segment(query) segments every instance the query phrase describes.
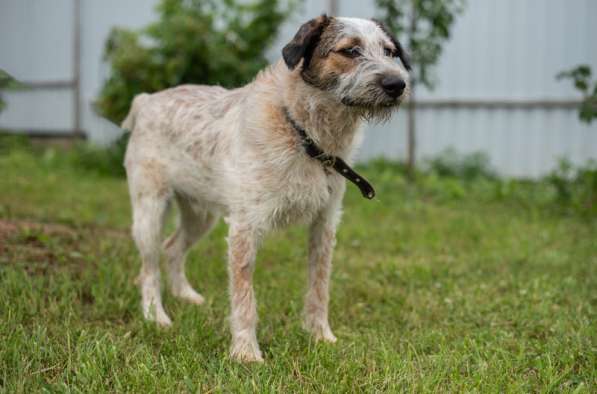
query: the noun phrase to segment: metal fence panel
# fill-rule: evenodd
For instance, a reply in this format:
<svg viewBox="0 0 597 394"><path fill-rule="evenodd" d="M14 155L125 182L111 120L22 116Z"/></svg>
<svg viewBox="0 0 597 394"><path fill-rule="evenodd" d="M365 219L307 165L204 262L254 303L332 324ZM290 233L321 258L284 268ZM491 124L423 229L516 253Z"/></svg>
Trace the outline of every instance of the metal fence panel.
<svg viewBox="0 0 597 394"><path fill-rule="evenodd" d="M589 126L580 123L570 102L580 98L569 81L556 81L556 73L582 63L589 63L597 71L597 50L594 39L597 35L597 24L591 22L597 12L597 2L590 0L476 0L468 1L464 13L458 18L437 69L437 84L434 90L419 88L417 94L423 108L416 110L418 143L417 150L419 160L429 158L450 147L464 153L480 150L487 153L493 166L503 175L533 177L543 175L557 165L557 158L566 157L579 164L589 159L597 159L597 124ZM379 155L405 159L406 140L394 136L406 134L404 119L407 111L403 110L389 125L369 127L360 158L368 159ZM361 2L341 1L341 13L350 16L374 16L376 12L373 0ZM450 104L438 107L438 101ZM386 141L382 146L378 140Z"/></svg>
<svg viewBox="0 0 597 394"><path fill-rule="evenodd" d="M2 113L0 119L2 128L19 130L24 126L33 133L62 133L67 134L72 127L73 111L72 103L73 99L72 92L64 89L58 90L32 90L7 92L3 95L9 104Z"/></svg>
<svg viewBox="0 0 597 394"><path fill-rule="evenodd" d="M43 81L70 80L72 76L72 57L71 36L73 23L71 10L72 0L54 0L50 1L34 0L1 0L0 5L0 68L4 69L19 79L29 82Z"/></svg>
<svg viewBox="0 0 597 394"><path fill-rule="evenodd" d="M597 125L587 126L579 122L569 100L580 98L568 82L556 81L555 74L580 63L589 63L597 70L596 24L592 20L597 13L597 0L469 0L463 15L457 18L453 33L437 68L437 85L435 90L418 89L417 97L421 102L417 111L418 157L424 159L452 146L463 152L482 150L488 153L493 164L503 174L518 176L540 176L554 167L557 157L566 156L579 163L597 156ZM0 7L0 66L24 81L67 81L73 77L72 55L73 0L2 0ZM102 142L115 138L121 130L94 114L92 104L110 70L102 60L104 42L112 26L140 27L156 19L153 9L158 0L107 0L103 1L81 0L81 123L90 140ZM0 127L51 128L72 126L72 96L68 88L57 86L24 93L7 94L9 108L0 117ZM368 126L364 144L358 157L363 160L379 156L404 159L406 152L406 111L402 108L389 124ZM283 26L280 37L268 53L273 62L279 58L281 48L295 33L300 23L329 9L331 1L306 0L300 13ZM338 13L347 16L370 17L379 15L372 0L355 1L337 0Z"/></svg>

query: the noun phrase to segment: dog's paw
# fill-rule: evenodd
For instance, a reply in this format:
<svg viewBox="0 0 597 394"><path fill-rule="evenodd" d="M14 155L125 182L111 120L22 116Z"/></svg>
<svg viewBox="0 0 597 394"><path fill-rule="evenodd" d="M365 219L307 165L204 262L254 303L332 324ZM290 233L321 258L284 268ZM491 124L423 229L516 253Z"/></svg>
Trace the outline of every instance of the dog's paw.
<svg viewBox="0 0 597 394"><path fill-rule="evenodd" d="M144 308L144 315L145 319L149 321L154 322L159 326L165 328L172 326L172 322L168 315L165 312L162 307L156 308L153 304L148 307Z"/></svg>
<svg viewBox="0 0 597 394"><path fill-rule="evenodd" d="M329 327L314 330L311 333L314 339L317 341L325 342L330 343L336 343L337 339Z"/></svg>
<svg viewBox="0 0 597 394"><path fill-rule="evenodd" d="M316 341L320 341L324 342L333 343L337 342L337 338L333 333L328 323L324 322L314 319L310 319L306 318L303 324L303 328L311 334Z"/></svg>
<svg viewBox="0 0 597 394"><path fill-rule="evenodd" d="M256 341L251 340L243 338L239 338L235 340L234 339L230 351L230 357L234 360L238 362L254 362L261 363L264 361L260 350L258 345Z"/></svg>
<svg viewBox="0 0 597 394"><path fill-rule="evenodd" d="M165 328L170 328L168 327L172 326L172 322L170 318L166 315L164 313L164 315L158 318L157 317L155 321L160 327Z"/></svg>
<svg viewBox="0 0 597 394"><path fill-rule="evenodd" d="M193 288L189 287L186 287L180 290L173 291L173 295L183 300L193 304L200 305L204 303L205 299L197 292Z"/></svg>

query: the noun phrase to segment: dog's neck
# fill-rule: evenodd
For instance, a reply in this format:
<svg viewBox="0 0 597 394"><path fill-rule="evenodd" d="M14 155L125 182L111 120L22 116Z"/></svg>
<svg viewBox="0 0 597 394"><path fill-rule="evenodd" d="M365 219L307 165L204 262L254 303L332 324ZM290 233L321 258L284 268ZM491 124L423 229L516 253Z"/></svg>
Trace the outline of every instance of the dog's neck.
<svg viewBox="0 0 597 394"><path fill-rule="evenodd" d="M323 91L306 83L297 72L288 71L283 82L285 88L281 90L283 95L282 105L288 108L289 113L296 122L307 131L309 137L313 139L320 148L329 154L346 158L350 158L351 154L360 142L358 135L361 124L361 118L347 107L331 96L329 92Z"/></svg>

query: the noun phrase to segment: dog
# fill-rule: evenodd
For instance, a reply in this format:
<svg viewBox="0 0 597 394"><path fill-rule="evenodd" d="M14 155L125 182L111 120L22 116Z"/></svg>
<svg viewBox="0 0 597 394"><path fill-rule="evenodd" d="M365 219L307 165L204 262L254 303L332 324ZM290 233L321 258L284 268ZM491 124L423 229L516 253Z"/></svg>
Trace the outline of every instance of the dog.
<svg viewBox="0 0 597 394"><path fill-rule="evenodd" d="M165 327L172 323L161 303L159 258L165 254L170 289L174 295L195 304L204 303L203 297L193 289L185 274L185 257L187 250L223 216L228 226L228 264L231 311L231 357L239 361L264 361L256 337L257 312L252 279L258 245L268 232L295 223L307 224L310 228L307 291L304 308L304 327L317 340L337 342L328 322L329 285L332 255L347 179L358 185L366 198L374 197L373 188L348 165L361 140L363 120L387 120L409 93L409 61L399 41L379 21L322 15L303 24L294 37L282 50L282 59L259 73L251 83L236 89L228 90L218 86L184 85L156 93L136 95L122 127L132 131L124 158L133 212L132 236L143 260L139 280L144 317ZM179 209L179 226L162 244L161 233L169 201L175 201Z"/></svg>

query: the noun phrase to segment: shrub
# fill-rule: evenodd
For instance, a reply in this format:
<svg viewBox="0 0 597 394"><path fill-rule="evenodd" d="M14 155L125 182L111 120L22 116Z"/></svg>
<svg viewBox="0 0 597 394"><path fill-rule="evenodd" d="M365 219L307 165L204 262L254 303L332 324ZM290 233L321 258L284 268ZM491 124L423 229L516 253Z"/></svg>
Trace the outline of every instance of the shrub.
<svg viewBox="0 0 597 394"><path fill-rule="evenodd" d="M447 149L439 154L437 157L428 161L428 168L438 174L439 176L454 177L469 181L479 178L495 179L497 177L495 172L490 165L488 156L482 152L477 152L466 155L461 155L453 149Z"/></svg>
<svg viewBox="0 0 597 394"><path fill-rule="evenodd" d="M162 0L157 7L159 20L138 31L116 28L110 34L105 47L105 58L111 67L111 74L105 83L96 104L99 113L114 122L119 123L124 119L134 96L142 92L153 92L184 83L215 84L227 87L239 86L251 80L258 71L268 64L265 52L276 36L281 25L293 9L296 0L256 0L249 2L241 0Z"/></svg>
<svg viewBox="0 0 597 394"><path fill-rule="evenodd" d="M25 135L2 133L0 133L0 155L6 154L15 149L22 150L30 149L31 145L30 140Z"/></svg>
<svg viewBox="0 0 597 394"><path fill-rule="evenodd" d="M569 206L583 213L591 215L597 214L597 162L593 161L584 166L575 168L568 160L562 159L557 169L552 172L546 179L549 184L555 189L556 200L560 205Z"/></svg>
<svg viewBox="0 0 597 394"><path fill-rule="evenodd" d="M118 176L125 176L125 169L123 164L126 148L130 134L125 132L122 136L107 147L96 146L88 143L82 143L74 147L68 154L70 161L77 167L94 173L99 175Z"/></svg>

